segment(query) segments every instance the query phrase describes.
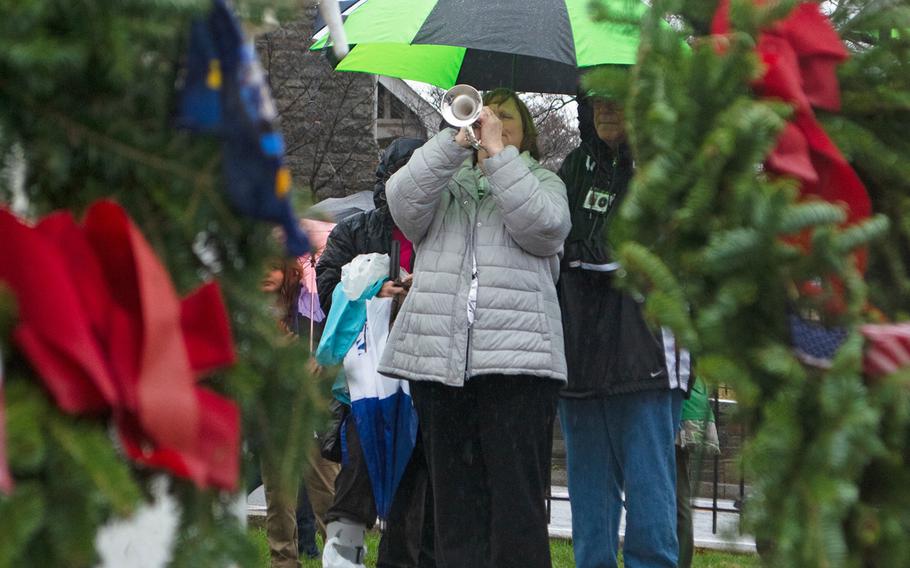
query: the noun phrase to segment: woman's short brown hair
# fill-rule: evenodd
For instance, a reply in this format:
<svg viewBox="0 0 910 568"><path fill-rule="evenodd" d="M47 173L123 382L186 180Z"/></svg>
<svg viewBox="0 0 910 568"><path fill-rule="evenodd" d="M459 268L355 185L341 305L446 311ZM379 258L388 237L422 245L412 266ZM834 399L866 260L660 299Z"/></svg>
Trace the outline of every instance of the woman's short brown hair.
<svg viewBox="0 0 910 568"><path fill-rule="evenodd" d="M523 137L520 152L528 151L535 160L540 160L540 153L537 142L538 136L537 129L527 105L518 97L517 93L510 89L502 87L486 92L483 97L483 103L485 106L492 103L501 104L511 99L515 102L517 108L522 121Z"/></svg>

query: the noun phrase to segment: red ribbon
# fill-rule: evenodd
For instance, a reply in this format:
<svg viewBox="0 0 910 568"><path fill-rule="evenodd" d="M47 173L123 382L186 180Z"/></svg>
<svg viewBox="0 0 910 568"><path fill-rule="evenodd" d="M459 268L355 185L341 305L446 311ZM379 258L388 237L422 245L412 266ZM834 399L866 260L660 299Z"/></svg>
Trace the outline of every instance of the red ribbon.
<svg viewBox="0 0 910 568"><path fill-rule="evenodd" d="M764 66L764 73L752 86L759 96L786 101L794 106L794 115L779 135L776 146L766 160L765 166L770 172L794 177L800 181L800 194L803 199L817 198L842 205L847 213L846 225L853 224L871 215L871 201L862 182L816 119L813 107L835 111L840 108L840 97L835 68L849 56L836 31L815 2L805 2L796 6L789 15L760 33L756 50ZM720 0L712 24L712 33L720 35L731 33L730 0ZM833 298L826 303L825 310L835 314L841 313L847 308L843 297L843 284L838 278L826 278L833 292ZM806 233L787 240L798 244L807 251L810 247L811 237ZM866 264L866 251L861 249L856 256L857 267L864 272ZM817 285L803 282L802 288L809 290Z"/></svg>
<svg viewBox="0 0 910 568"><path fill-rule="evenodd" d="M0 211L0 279L7 282L17 296L21 316L13 335L17 345L31 363L59 406L71 414L111 412L128 455L135 461L192 479L198 485L234 489L239 475L239 416L234 403L196 385L198 374L233 363L235 357L228 321L217 284L206 284L181 302L165 268L121 206L102 200L91 207L81 227L66 213L51 214L32 229L5 211Z"/></svg>
<svg viewBox="0 0 910 568"><path fill-rule="evenodd" d="M816 3L806 2L796 6L788 16L760 34L756 50L765 67L765 72L752 86L759 95L782 100L792 104L795 110L794 116L781 133L777 145L765 162L769 171L795 177L801 181L801 192L804 197L815 196L830 202L843 203L848 214L848 223L853 223L871 215L871 203L867 192L861 181L815 118L813 107L835 111L840 108L840 97L835 68L849 56L836 31ZM729 15L729 0L721 0L712 23L712 34L728 34L731 30Z"/></svg>

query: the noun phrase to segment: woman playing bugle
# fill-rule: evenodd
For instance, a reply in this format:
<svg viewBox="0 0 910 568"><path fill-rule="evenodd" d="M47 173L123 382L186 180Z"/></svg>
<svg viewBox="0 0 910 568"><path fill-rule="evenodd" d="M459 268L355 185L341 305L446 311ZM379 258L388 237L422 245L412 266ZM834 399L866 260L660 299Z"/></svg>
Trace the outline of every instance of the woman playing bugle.
<svg viewBox="0 0 910 568"><path fill-rule="evenodd" d="M555 286L559 270L557 255L571 226L564 183L537 162L536 130L526 106L513 91L499 89L486 94L474 132L480 148L474 152L464 130L445 129L414 153L412 159L387 182L388 205L395 222L418 251L413 285L397 319L381 361L380 372L412 381L411 391L419 417L435 498L436 553L439 566L470 567L550 566L545 499L550 453L550 436L558 391L567 378L560 315Z"/></svg>

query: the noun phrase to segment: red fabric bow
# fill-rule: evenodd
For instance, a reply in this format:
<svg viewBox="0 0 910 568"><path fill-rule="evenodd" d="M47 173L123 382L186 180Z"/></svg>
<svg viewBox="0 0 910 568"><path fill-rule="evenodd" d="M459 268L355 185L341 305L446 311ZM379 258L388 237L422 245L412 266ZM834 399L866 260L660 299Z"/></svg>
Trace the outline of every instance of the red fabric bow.
<svg viewBox="0 0 910 568"><path fill-rule="evenodd" d="M829 202L842 203L848 212L848 223L853 223L871 215L871 202L863 184L815 118L813 107L835 111L841 107L835 67L849 56L837 33L815 2L804 2L796 7L788 16L760 34L757 49L766 71L753 85L756 92L764 97L780 99L793 104L796 113L780 135L777 145L765 162L770 171L800 179L802 196L816 196ZM712 34L730 33L729 0L721 0L712 23Z"/></svg>
<svg viewBox="0 0 910 568"><path fill-rule="evenodd" d="M32 229L5 211L0 211L0 280L9 283L19 302L20 318L13 339L33 366L61 409L72 414L111 412L128 455L137 462L167 469L200 485L234 489L239 473L239 415L234 403L196 385L198 373L233 363L235 356L227 318L218 287L210 282L182 301L178 297L166 271L147 242L120 206L105 200L92 205L81 228L68 213L51 214Z"/></svg>
<svg viewBox="0 0 910 568"><path fill-rule="evenodd" d="M872 324L862 326L861 331L865 338L867 344L864 359L864 373L870 377L879 377L891 374L910 365L910 321L898 324L888 324L884 325Z"/></svg>

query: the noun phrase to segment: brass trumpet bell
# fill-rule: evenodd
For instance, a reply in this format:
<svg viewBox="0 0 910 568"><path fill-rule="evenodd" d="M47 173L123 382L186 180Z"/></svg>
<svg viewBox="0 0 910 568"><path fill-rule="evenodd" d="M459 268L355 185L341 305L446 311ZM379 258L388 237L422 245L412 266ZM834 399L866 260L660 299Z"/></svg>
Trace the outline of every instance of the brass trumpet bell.
<svg viewBox="0 0 910 568"><path fill-rule="evenodd" d="M457 128L465 128L468 139L475 149L480 149L480 145L474 134L472 126L480 116L483 106L483 100L478 90L469 85L461 84L452 87L444 93L440 107L440 112L447 123Z"/></svg>

